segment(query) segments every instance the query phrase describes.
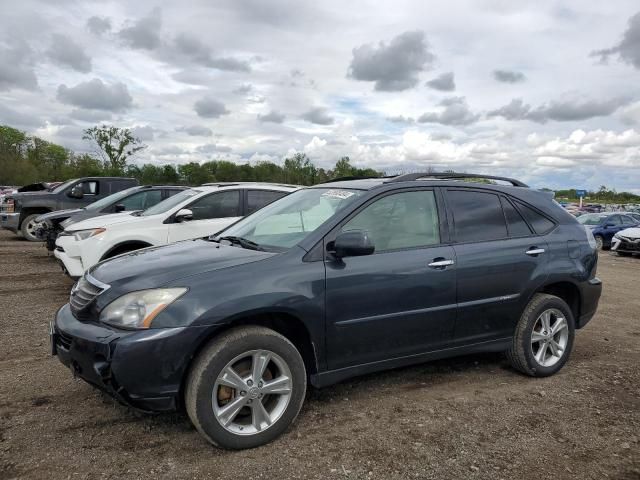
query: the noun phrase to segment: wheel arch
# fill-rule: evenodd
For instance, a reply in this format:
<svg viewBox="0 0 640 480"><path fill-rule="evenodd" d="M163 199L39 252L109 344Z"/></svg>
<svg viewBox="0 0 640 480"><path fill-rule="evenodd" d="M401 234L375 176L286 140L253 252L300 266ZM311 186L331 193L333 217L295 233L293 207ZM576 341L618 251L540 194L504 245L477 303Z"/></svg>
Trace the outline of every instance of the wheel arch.
<svg viewBox="0 0 640 480"><path fill-rule="evenodd" d="M308 377L318 372L319 367L316 347L312 340L310 332L302 320L291 313L278 311L270 311L237 316L215 329L208 335L203 337L192 353L185 367L180 387L180 392L178 396L180 404L184 401L185 382L195 360L203 349L214 339L230 329L246 326L262 326L273 330L287 338L298 350L302 357Z"/></svg>
<svg viewBox="0 0 640 480"><path fill-rule="evenodd" d="M582 301L580 290L575 284L569 281L559 281L547 284L539 288L535 293L544 293L556 296L565 301L571 310L574 317L574 321L577 323L580 317Z"/></svg>
<svg viewBox="0 0 640 480"><path fill-rule="evenodd" d="M23 221L29 216L35 214L42 214L52 212L51 208L43 207L27 207L21 209L20 214L18 228L22 226Z"/></svg>
<svg viewBox="0 0 640 480"><path fill-rule="evenodd" d="M128 240L119 243L110 248L99 260L102 261L117 255L131 251L136 250L143 248L152 247L153 245L149 242L138 240Z"/></svg>

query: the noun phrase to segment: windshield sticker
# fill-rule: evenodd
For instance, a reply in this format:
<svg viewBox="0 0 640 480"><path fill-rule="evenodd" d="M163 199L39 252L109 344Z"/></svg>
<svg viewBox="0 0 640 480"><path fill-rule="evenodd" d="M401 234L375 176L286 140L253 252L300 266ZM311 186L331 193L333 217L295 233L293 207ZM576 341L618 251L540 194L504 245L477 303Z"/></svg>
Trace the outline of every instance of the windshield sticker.
<svg viewBox="0 0 640 480"><path fill-rule="evenodd" d="M322 194L323 197L329 197L333 198L346 199L354 195L354 192L343 190L330 190Z"/></svg>

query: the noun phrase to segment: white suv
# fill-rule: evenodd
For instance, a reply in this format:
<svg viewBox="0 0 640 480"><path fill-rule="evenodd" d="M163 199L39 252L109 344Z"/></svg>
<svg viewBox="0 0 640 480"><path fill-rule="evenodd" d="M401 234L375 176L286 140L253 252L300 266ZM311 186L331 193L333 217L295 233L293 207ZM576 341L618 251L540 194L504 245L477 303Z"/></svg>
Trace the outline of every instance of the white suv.
<svg viewBox="0 0 640 480"><path fill-rule="evenodd" d="M105 259L128 252L147 247L164 245L178 241L203 237L220 231L243 217L301 187L289 185L258 183L220 183L208 184L183 191L142 212L127 212L102 216L74 223L58 237L54 254L63 265L64 270L72 277L79 277L92 266Z"/></svg>

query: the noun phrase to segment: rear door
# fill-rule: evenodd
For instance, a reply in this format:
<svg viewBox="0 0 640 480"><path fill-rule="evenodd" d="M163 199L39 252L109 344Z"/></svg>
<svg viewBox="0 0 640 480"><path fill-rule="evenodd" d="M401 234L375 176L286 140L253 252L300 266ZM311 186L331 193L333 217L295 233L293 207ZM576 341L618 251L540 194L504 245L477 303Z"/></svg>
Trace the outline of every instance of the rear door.
<svg viewBox="0 0 640 480"><path fill-rule="evenodd" d="M455 331L455 344L459 345L482 342L511 336L515 325L528 299L531 286L539 284L546 276L548 245L543 237L535 233L531 225L511 200L492 191L462 188L448 188L445 193L453 236L457 267L457 290L458 312Z"/></svg>
<svg viewBox="0 0 640 480"><path fill-rule="evenodd" d="M182 240L205 237L217 232L240 219L242 210L242 190L238 189L220 191L201 197L184 207L194 212L192 220L169 224L168 242L171 243Z"/></svg>
<svg viewBox="0 0 640 480"><path fill-rule="evenodd" d="M327 238L328 243L340 232L356 229L367 230L375 245L375 252L371 255L338 259L329 256L325 259L326 271L326 307L327 343L329 368L333 369L413 355L443 348L450 342L455 322L455 288L456 268L453 248L446 244L446 224L441 222L434 189L425 188L392 192L375 198L355 212Z"/></svg>

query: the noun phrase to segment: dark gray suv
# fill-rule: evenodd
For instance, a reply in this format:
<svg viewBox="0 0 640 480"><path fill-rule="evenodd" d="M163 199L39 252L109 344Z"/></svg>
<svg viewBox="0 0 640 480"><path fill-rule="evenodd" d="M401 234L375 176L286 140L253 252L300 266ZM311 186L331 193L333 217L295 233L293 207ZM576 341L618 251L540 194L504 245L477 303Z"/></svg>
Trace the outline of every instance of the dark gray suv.
<svg viewBox="0 0 640 480"><path fill-rule="evenodd" d="M208 238L139 251L97 264L73 288L69 303L60 309L51 325L52 351L79 376L128 405L147 411L167 411L183 407L200 433L213 444L228 448L251 448L273 440L291 424L301 409L308 383L319 388L356 375L474 352L505 351L513 367L525 374L540 377L554 374L567 362L577 331L595 315L602 284L596 276L597 252L593 236L546 193L530 189L517 180L466 174L410 174L392 178L338 181L296 191Z"/></svg>

